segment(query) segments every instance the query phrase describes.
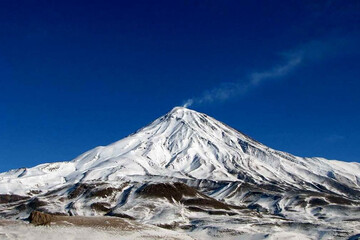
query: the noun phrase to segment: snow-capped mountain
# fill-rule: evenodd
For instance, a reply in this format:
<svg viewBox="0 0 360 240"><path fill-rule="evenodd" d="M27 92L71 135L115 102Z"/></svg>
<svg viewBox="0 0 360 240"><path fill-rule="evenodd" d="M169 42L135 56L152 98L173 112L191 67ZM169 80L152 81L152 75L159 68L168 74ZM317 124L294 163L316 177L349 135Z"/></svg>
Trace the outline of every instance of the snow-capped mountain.
<svg viewBox="0 0 360 240"><path fill-rule="evenodd" d="M353 234L353 226L359 224L360 208L360 164L315 158L303 158L272 149L252 139L246 135L204 114L181 107L176 107L166 114L128 137L107 146L94 148L71 161L45 164L30 168L19 169L0 174L0 204L1 214L6 217L26 217L32 210L36 209L48 212L75 215L110 215L135 219L141 222L160 225L171 223L174 228L211 229L221 232L224 227L219 222L227 222L229 230L237 232L247 232L242 223L234 221L241 215L248 223L261 222L268 224L283 222L298 222L323 223L323 231L328 231L332 237L337 237L335 230L331 230L341 219L350 222L341 230L348 235Z"/></svg>

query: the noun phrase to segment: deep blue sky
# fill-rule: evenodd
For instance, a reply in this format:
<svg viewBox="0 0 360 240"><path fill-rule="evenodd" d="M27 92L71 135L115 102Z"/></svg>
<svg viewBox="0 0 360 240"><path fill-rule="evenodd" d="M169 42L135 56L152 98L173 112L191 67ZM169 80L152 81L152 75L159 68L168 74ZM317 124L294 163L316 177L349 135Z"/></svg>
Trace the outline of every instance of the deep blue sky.
<svg viewBox="0 0 360 240"><path fill-rule="evenodd" d="M360 162L360 1L254 1L167 1L32 1L2 0L0 7L0 171L23 167L30 167L41 163L70 160L85 151L99 145L106 145L122 138L191 98L198 100L190 108L206 113L226 123L271 147L302 156L321 156L331 159ZM295 56L302 60L282 74L273 73L287 65ZM230 94L224 98L216 96L210 101L199 101L206 95L216 94L219 90ZM266 77L245 90L255 73ZM233 86L238 90L231 93Z"/></svg>

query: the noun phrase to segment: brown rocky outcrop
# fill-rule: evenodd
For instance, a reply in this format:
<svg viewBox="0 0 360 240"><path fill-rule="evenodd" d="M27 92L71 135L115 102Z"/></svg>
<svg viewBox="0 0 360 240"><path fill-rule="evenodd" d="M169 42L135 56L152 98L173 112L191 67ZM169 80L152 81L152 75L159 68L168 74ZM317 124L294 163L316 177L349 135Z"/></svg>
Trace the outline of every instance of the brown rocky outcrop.
<svg viewBox="0 0 360 240"><path fill-rule="evenodd" d="M32 211L29 217L30 224L31 223L35 225L50 225L50 224L52 220L53 216L49 214L37 211Z"/></svg>

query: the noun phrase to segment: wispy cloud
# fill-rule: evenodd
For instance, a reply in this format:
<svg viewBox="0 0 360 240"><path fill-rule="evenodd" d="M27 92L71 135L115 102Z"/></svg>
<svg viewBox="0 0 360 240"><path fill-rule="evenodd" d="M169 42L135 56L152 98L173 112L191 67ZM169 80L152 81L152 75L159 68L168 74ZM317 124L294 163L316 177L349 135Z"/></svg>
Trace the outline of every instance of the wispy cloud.
<svg viewBox="0 0 360 240"><path fill-rule="evenodd" d="M192 105L199 105L207 103L211 103L217 101L224 101L231 98L244 94L250 90L255 88L261 85L265 81L278 78L283 77L291 72L298 65L302 62L302 53L291 53L286 56L287 60L284 64L275 66L265 71L251 73L248 77L245 78L245 81L239 81L228 83L223 83L219 86L213 89L205 91L200 97L192 98L186 100L183 105L184 107L188 107Z"/></svg>
<svg viewBox="0 0 360 240"><path fill-rule="evenodd" d="M198 96L188 99L183 102L183 106L188 107L194 105L210 104L214 102L221 102L236 97L244 95L249 91L260 87L263 83L283 77L285 77L297 68L299 65L312 64L319 62L324 58L329 59L348 55L359 54L358 41L359 43L360 36L358 34L339 37L331 37L323 39L319 39L307 42L287 51L280 53L280 55L284 58L283 63L274 66L264 71L253 72L237 80L237 81L222 83L218 86L212 89L208 89Z"/></svg>

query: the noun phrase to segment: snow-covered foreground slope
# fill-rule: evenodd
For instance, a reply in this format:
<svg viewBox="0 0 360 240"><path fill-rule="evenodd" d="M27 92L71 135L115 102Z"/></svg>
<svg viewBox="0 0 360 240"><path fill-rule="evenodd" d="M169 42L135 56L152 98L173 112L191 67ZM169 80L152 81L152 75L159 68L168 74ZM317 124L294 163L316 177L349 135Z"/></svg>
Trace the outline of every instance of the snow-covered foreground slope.
<svg viewBox="0 0 360 240"><path fill-rule="evenodd" d="M33 168L19 169L0 174L0 209L3 216L12 218L28 216L31 211L35 209L54 213L91 216L104 214L135 219L140 222L194 232L203 231L213 236L224 234L233 235L258 233L263 234L262 229L272 229L275 225L280 229L291 232L295 229L305 235L311 227L319 229L319 235L337 237L349 236L356 233L360 217L360 164L326 160L322 158L303 158L269 148L232 128L204 114L184 108L178 107L135 133L119 141L104 147L98 147L83 154L71 161L39 165ZM346 222L340 225L341 220Z"/></svg>

